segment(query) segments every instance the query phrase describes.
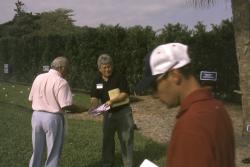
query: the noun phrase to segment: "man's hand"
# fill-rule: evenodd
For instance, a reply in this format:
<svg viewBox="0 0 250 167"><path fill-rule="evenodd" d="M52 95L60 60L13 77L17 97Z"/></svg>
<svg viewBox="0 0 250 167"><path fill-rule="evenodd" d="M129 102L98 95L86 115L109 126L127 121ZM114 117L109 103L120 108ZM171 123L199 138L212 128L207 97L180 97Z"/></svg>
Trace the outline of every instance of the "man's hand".
<svg viewBox="0 0 250 167"><path fill-rule="evenodd" d="M61 108L65 111L66 110L70 111L70 113L79 113L86 112L89 110L85 107L73 104L71 106L67 106L63 108Z"/></svg>
<svg viewBox="0 0 250 167"><path fill-rule="evenodd" d="M91 97L90 102L90 108L96 108L98 106L99 102L99 100L97 98L93 97Z"/></svg>
<svg viewBox="0 0 250 167"><path fill-rule="evenodd" d="M122 92L115 97L106 102L106 104L110 106L111 108L113 104L121 101L127 98L128 97L127 93Z"/></svg>
<svg viewBox="0 0 250 167"><path fill-rule="evenodd" d="M111 107L113 103L113 101L111 100L108 101L104 104L106 104Z"/></svg>

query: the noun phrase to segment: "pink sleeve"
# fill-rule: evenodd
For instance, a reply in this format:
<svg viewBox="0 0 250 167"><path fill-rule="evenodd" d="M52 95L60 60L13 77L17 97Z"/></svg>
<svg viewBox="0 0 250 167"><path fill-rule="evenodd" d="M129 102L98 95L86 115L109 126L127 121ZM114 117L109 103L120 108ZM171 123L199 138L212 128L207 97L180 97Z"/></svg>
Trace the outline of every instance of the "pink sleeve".
<svg viewBox="0 0 250 167"><path fill-rule="evenodd" d="M61 108L63 108L63 107L72 105L73 102L72 93L68 84L68 83L64 84L60 87L58 94L58 102Z"/></svg>
<svg viewBox="0 0 250 167"><path fill-rule="evenodd" d="M29 101L33 101L33 97L34 87L35 81L34 81L30 90L29 96L28 99Z"/></svg>

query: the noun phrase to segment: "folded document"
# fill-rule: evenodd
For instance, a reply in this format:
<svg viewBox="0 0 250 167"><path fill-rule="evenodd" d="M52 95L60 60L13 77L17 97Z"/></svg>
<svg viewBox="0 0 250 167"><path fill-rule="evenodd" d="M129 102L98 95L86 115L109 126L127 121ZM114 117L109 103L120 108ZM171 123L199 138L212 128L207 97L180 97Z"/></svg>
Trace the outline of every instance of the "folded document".
<svg viewBox="0 0 250 167"><path fill-rule="evenodd" d="M112 99L119 95L120 93L120 89L118 88L114 89L113 89L109 91L108 90L109 98ZM127 98L120 102L119 102L112 104L112 107L115 107L120 106L126 104L130 103L129 102L129 98L127 96Z"/></svg>
<svg viewBox="0 0 250 167"><path fill-rule="evenodd" d="M90 109L89 112L91 115L96 116L97 116L106 112L110 109L110 106L106 104L101 104L103 105L100 105L95 108Z"/></svg>

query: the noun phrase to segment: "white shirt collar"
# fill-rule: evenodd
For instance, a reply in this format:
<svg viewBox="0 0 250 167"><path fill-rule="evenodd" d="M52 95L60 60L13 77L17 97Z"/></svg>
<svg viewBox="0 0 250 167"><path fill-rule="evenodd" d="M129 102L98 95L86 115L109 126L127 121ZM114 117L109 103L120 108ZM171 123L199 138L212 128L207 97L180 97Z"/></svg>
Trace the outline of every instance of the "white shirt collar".
<svg viewBox="0 0 250 167"><path fill-rule="evenodd" d="M62 77L62 74L56 70L54 69L50 69L49 72L50 73L57 75L61 77Z"/></svg>

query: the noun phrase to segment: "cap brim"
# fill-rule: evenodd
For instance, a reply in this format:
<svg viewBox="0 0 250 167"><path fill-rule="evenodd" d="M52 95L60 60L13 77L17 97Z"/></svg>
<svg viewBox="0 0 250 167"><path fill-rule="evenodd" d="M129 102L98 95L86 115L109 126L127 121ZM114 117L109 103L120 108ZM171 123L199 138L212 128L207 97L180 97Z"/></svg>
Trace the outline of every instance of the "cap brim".
<svg viewBox="0 0 250 167"><path fill-rule="evenodd" d="M148 53L146 57L144 59L144 65L145 65L143 77L136 85L135 88L135 92L138 94L140 94L145 90L150 87L150 86L154 81L156 77L152 75L152 74L149 62L151 54L152 53Z"/></svg>
<svg viewBox="0 0 250 167"><path fill-rule="evenodd" d="M148 76L146 77L145 77L136 84L135 91L137 94L140 94L151 86L154 81L155 81L156 77L157 76Z"/></svg>

